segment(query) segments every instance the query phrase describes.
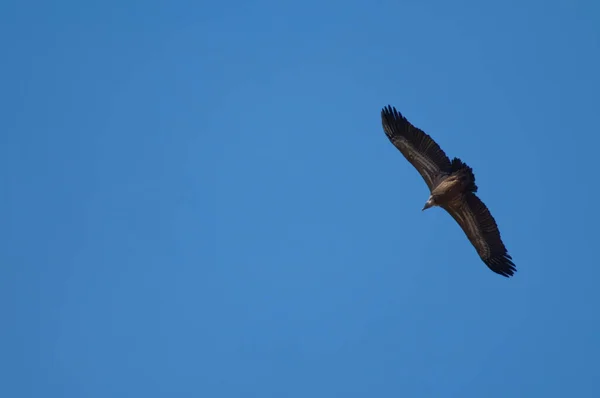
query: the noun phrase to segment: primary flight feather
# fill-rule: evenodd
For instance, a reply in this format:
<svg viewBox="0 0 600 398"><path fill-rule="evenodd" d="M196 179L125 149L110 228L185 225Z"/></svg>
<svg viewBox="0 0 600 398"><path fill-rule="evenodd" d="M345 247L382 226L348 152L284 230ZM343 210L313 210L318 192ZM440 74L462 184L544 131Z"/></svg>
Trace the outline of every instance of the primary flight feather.
<svg viewBox="0 0 600 398"><path fill-rule="evenodd" d="M425 181L430 191L430 196L422 210L437 206L447 211L458 223L479 255L482 261L494 272L509 278L516 272L516 268L502 240L495 220L484 203L476 195L477 187L472 169L458 158L449 159L445 153L431 137L420 129L414 126L399 112L393 106L386 106L381 113L383 130L391 142L417 170Z"/></svg>

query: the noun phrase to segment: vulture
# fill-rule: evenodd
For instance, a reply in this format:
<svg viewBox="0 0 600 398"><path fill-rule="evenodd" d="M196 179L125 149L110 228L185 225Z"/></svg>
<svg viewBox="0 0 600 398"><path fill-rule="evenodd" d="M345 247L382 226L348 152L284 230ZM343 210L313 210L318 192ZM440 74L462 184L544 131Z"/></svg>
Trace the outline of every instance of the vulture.
<svg viewBox="0 0 600 398"><path fill-rule="evenodd" d="M403 155L421 175L430 190L430 195L422 210L437 206L441 207L449 213L460 226L484 263L494 272L506 277L511 277L517 269L503 242L496 222L487 207L475 193L478 189L472 169L460 159L455 157L451 161L442 149L430 136L420 129L412 125L404 116L393 107L388 105L382 109L381 113L383 130L390 141Z"/></svg>

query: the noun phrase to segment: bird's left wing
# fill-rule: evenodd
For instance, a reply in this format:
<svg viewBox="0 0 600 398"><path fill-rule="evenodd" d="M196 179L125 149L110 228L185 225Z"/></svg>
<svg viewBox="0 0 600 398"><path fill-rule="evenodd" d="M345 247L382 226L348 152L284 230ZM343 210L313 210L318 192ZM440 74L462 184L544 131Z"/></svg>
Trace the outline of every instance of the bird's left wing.
<svg viewBox="0 0 600 398"><path fill-rule="evenodd" d="M399 112L393 106L387 106L381 111L382 123L385 134L392 143L416 169L422 176L431 191L437 184L439 177L447 173L451 167L451 162L445 153L435 141L427 134L420 129L414 126Z"/></svg>

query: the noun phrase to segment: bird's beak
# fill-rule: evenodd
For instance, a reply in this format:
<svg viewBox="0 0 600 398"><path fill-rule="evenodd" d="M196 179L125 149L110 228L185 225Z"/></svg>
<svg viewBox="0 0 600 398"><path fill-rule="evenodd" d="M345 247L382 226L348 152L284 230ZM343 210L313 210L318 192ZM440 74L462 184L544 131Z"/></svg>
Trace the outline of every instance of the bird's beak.
<svg viewBox="0 0 600 398"><path fill-rule="evenodd" d="M431 199L427 201L424 206L422 210L423 211L433 206Z"/></svg>

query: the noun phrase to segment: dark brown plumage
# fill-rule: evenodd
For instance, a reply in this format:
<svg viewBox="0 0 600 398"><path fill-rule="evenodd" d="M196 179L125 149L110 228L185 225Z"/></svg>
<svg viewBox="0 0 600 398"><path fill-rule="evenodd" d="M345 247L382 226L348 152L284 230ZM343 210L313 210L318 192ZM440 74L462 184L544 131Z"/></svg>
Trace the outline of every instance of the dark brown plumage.
<svg viewBox="0 0 600 398"><path fill-rule="evenodd" d="M463 230L484 263L494 272L509 278L516 272L516 268L502 241L496 222L486 206L475 194L478 189L472 169L458 158L450 160L436 142L427 134L420 129L412 125L405 117L392 106L388 106L382 109L381 115L384 132L392 143L418 171L425 181L431 194L423 209L438 206L446 210L457 222Z"/></svg>

